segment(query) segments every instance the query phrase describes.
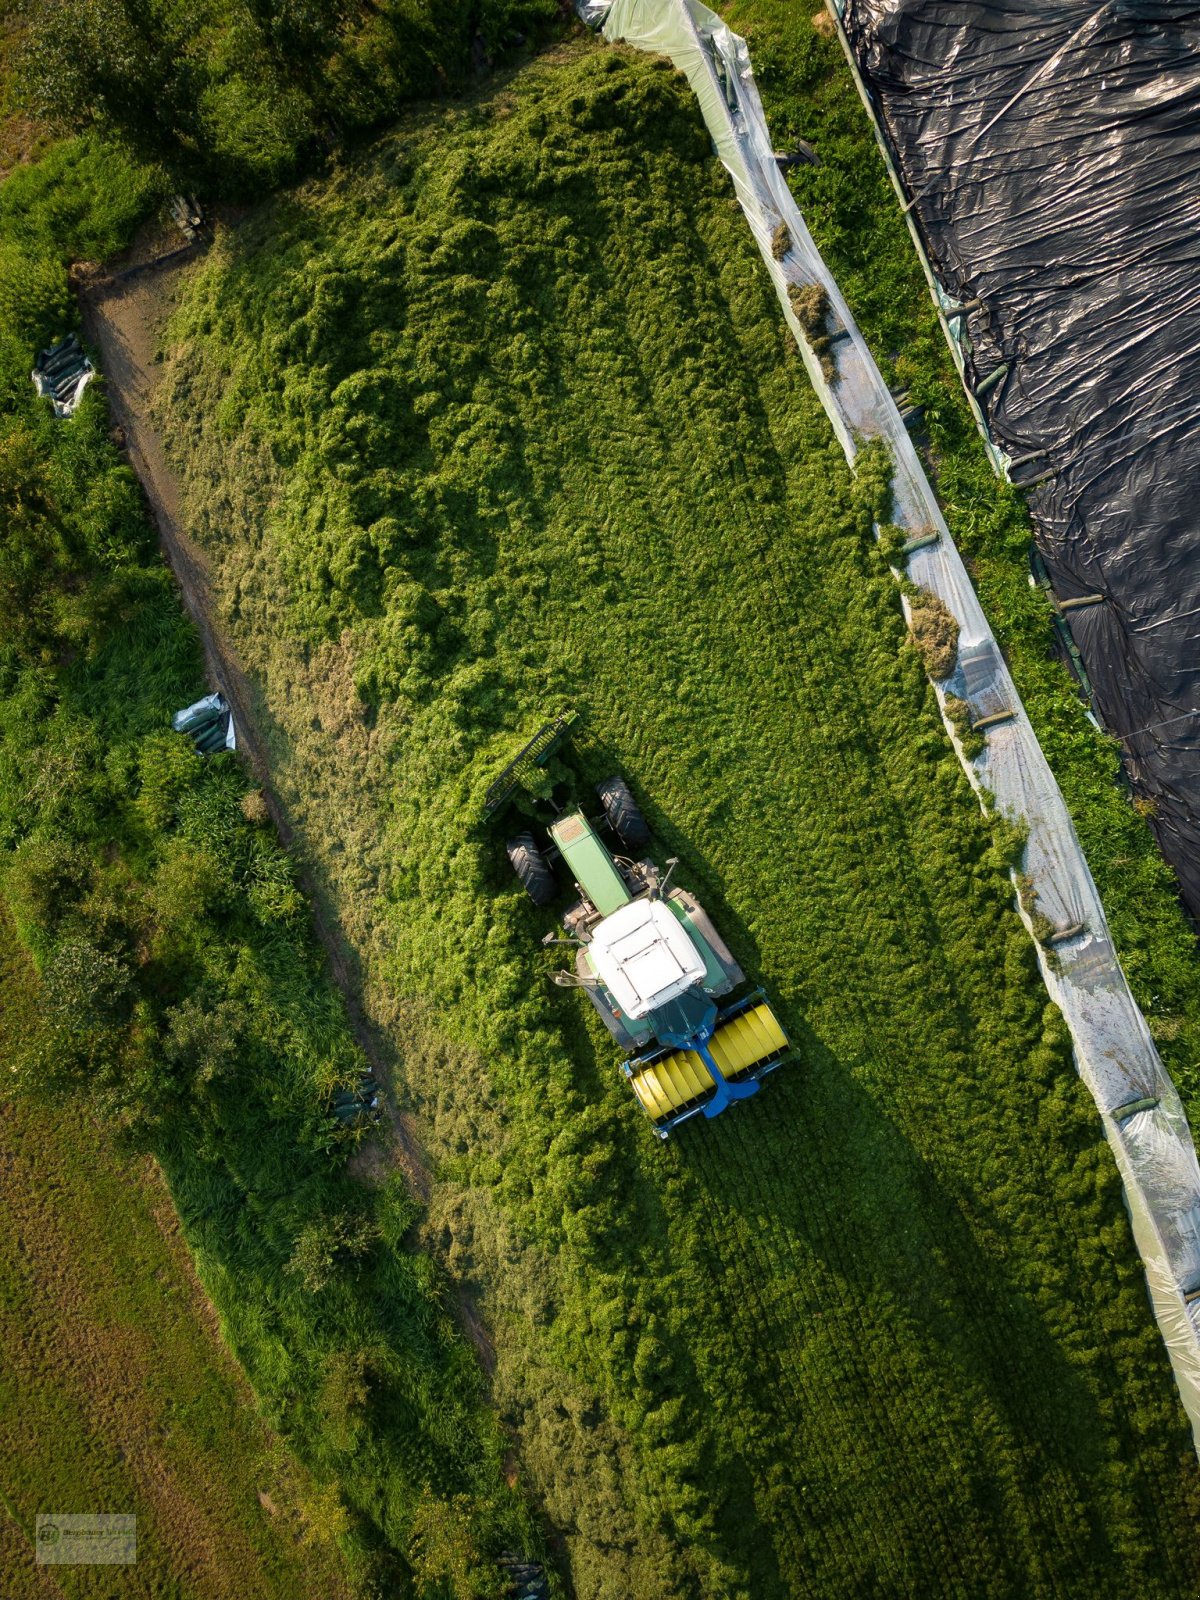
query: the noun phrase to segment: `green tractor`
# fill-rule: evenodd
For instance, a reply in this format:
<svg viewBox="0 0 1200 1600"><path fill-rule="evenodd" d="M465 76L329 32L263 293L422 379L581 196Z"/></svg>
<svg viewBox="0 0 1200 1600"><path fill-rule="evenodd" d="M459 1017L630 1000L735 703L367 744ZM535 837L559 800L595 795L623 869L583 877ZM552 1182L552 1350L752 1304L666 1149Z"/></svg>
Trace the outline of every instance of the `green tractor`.
<svg viewBox="0 0 1200 1600"><path fill-rule="evenodd" d="M651 834L626 782L617 775L596 786L602 815L591 819L573 799L568 775L555 779L552 760L569 733L574 717L568 713L539 730L488 790L484 811L493 818L515 805L532 825L507 842L508 861L534 904L546 908L560 895L559 866L571 877L576 895L561 919L566 938L550 932L542 942L575 947L574 969L553 974L556 984L583 989L614 1039L628 1053L621 1068L661 1139L691 1116L715 1117L734 1102L755 1095L764 1077L790 1055L789 1039L760 989L720 1007L717 1003L745 986L744 974L698 900L670 882L677 858L668 859L665 872L642 855Z"/></svg>

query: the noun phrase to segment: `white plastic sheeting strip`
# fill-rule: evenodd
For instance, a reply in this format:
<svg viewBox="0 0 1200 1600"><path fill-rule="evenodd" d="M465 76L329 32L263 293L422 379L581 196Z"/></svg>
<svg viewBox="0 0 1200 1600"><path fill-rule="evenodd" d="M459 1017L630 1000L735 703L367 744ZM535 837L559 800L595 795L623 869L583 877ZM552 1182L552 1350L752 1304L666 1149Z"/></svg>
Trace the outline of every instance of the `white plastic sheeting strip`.
<svg viewBox="0 0 1200 1600"><path fill-rule="evenodd" d="M614 0L603 22L604 36L671 59L690 81L721 159L727 168L817 392L850 461L865 441L884 439L894 460L894 521L911 535L940 534L909 557L909 575L944 601L960 623L959 663L952 678L936 688L944 713L947 693L966 701L976 723L1004 711L1012 715L988 728L985 752L972 760L958 752L979 795L1029 831L1024 868L1036 894L1037 910L1060 930L1077 930L1038 955L1045 983L1070 1027L1078 1070L1095 1099L1124 1183L1136 1243L1144 1262L1150 1295L1199 1449L1200 1445L1200 1301L1186 1298L1200 1287L1200 1170L1185 1113L1117 960L1099 897L1061 793L1045 759L892 396L814 243L777 164L744 41L697 0ZM838 377L830 385L790 306L788 286L816 284L825 289L832 326L845 332L831 348ZM782 262L775 259L771 243L782 220L793 242ZM602 8L587 0L593 21Z"/></svg>

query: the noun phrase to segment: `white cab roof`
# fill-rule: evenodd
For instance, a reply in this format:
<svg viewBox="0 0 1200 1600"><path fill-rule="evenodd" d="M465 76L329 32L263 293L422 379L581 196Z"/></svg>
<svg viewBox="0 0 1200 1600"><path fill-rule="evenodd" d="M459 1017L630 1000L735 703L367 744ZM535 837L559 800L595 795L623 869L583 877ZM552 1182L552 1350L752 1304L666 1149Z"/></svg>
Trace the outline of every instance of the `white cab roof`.
<svg viewBox="0 0 1200 1600"><path fill-rule="evenodd" d="M630 1018L640 1018L684 992L705 976L706 966L684 927L662 900L636 899L618 909L597 926L587 950L595 969L611 993L618 1007Z"/></svg>

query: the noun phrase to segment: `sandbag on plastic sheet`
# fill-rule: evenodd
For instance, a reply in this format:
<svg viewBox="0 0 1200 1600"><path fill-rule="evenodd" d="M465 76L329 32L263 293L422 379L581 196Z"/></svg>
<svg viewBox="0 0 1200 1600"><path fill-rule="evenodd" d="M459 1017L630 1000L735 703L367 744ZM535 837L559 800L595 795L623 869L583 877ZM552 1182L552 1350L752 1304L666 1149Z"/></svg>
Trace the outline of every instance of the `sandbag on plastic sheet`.
<svg viewBox="0 0 1200 1600"><path fill-rule="evenodd" d="M1067 613L1103 722L1124 740L1132 781L1158 808L1152 824L1193 912L1200 914L1200 554L1200 5L1155 0L846 0L843 22L910 196L931 265L949 295L983 304L968 313L962 345L972 388L1008 363L1010 372L980 401L992 436L1012 458L1040 454L1011 473L1015 481L1054 472L1030 492L1038 542L1060 600L1101 594L1105 603Z"/></svg>
<svg viewBox="0 0 1200 1600"><path fill-rule="evenodd" d="M44 348L37 353L31 379L38 393L50 399L55 416L62 419L71 417L79 405L85 390L96 371L73 332L57 344Z"/></svg>
<svg viewBox="0 0 1200 1600"><path fill-rule="evenodd" d="M1099 897L1066 807L892 396L818 251L777 165L745 43L697 0L612 0L603 35L670 58L689 78L720 158L727 168L812 381L849 460L866 440L885 440L893 465L893 519L914 541L905 564L910 578L942 599L959 623L959 653L953 675L935 686L948 729L982 802L1026 828L1027 836L1019 909L1037 945L1042 978L1070 1028L1078 1069L1095 1101L1122 1177L1134 1234L1155 1313L1195 1436L1200 1444L1200 1300L1190 1296L1200 1285L1200 1170L1186 1117L1116 957ZM796 314L797 293L818 294L829 344L818 353ZM950 696L961 703L972 725L987 725L985 749L968 758L955 728ZM776 248L785 226L787 250Z"/></svg>
<svg viewBox="0 0 1200 1600"><path fill-rule="evenodd" d="M212 754L222 750L233 750L237 749L236 732L232 711L223 694L218 691L203 698L174 714L171 725L176 732L188 734L199 754Z"/></svg>

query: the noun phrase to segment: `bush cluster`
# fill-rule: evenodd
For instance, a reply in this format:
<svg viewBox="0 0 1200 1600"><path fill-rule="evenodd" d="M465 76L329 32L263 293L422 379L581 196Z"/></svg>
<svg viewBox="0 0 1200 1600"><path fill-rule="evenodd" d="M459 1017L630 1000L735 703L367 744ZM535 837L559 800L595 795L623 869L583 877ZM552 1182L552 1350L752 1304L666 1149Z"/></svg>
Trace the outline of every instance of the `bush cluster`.
<svg viewBox="0 0 1200 1600"><path fill-rule="evenodd" d="M182 7L165 0L32 0L16 63L20 91L29 110L52 125L74 131L94 129L127 145L143 163L166 166L179 180L225 194L260 192L294 173L322 149L391 118L405 101L446 92L527 37L549 29L561 13L554 0L378 0L204 0Z"/></svg>

